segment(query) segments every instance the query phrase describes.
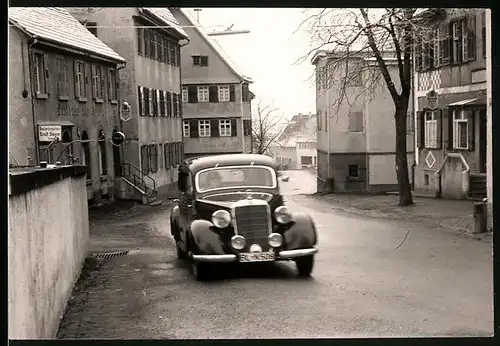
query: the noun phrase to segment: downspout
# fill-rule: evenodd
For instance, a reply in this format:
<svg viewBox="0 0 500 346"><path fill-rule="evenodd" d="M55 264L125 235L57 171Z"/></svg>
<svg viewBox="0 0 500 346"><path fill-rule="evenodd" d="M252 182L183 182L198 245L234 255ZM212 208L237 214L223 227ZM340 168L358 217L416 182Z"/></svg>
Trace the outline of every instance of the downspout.
<svg viewBox="0 0 500 346"><path fill-rule="evenodd" d="M182 81L182 62L181 64L182 58L182 53L181 55L181 61L179 61L179 72L180 86L181 104L181 108L183 109L184 108L184 104L182 101L182 88L183 90ZM184 122L183 118L184 114L184 110L182 110L181 125L180 123L181 136L182 148L183 154L184 152ZM179 50L183 47L189 44L189 40L185 39L187 41L183 44L180 43L181 39L179 42L179 46L180 46ZM182 160L184 160L184 157L182 157Z"/></svg>
<svg viewBox="0 0 500 346"><path fill-rule="evenodd" d="M29 76L30 84L29 82L31 98L32 112L34 139L35 146L36 164L39 165L39 156L40 158L39 149L38 139L37 132L37 121L35 111L35 95L33 90L33 86L31 84L32 69L31 62L31 47L39 42L37 38L33 38L32 42L28 46L28 68ZM25 65L24 46L21 41L23 68L23 74L25 70ZM23 75L24 79L24 83L26 83L26 79Z"/></svg>
<svg viewBox="0 0 500 346"><path fill-rule="evenodd" d="M244 126L244 116L243 97L243 84L246 82L243 80L241 81L240 82L240 104L241 120L241 124L240 128L242 140L242 153L245 153L245 145Z"/></svg>

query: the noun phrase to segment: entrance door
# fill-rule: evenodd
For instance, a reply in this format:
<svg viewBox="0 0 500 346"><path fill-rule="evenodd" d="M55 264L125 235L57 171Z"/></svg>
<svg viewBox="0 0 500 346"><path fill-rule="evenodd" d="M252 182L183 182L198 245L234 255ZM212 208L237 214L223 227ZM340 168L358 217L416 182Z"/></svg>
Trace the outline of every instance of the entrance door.
<svg viewBox="0 0 500 346"><path fill-rule="evenodd" d="M121 158L120 147L118 146L113 145L113 158L114 166L115 176L121 176L121 169L122 165Z"/></svg>
<svg viewBox="0 0 500 346"><path fill-rule="evenodd" d="M486 109L481 109L475 114L478 114L479 130L479 169L480 173L486 173L487 149L486 150L487 142L487 136L486 123L487 119L486 114Z"/></svg>

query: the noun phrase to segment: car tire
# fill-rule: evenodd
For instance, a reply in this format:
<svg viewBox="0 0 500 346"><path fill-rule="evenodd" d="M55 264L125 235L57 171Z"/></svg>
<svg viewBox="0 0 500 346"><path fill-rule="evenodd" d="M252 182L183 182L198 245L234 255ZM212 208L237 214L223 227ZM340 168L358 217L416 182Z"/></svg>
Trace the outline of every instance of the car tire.
<svg viewBox="0 0 500 346"><path fill-rule="evenodd" d="M299 258L295 260L298 272L298 276L303 277L309 277L311 274L313 269L314 263L314 256L307 256L305 257Z"/></svg>
<svg viewBox="0 0 500 346"><path fill-rule="evenodd" d="M209 278L208 271L208 265L207 263L195 261L191 259L191 270L194 277L197 281L205 281Z"/></svg>
<svg viewBox="0 0 500 346"><path fill-rule="evenodd" d="M186 258L187 257L187 253L181 249L179 244L180 243L176 242L176 246L177 258L180 260L182 260Z"/></svg>

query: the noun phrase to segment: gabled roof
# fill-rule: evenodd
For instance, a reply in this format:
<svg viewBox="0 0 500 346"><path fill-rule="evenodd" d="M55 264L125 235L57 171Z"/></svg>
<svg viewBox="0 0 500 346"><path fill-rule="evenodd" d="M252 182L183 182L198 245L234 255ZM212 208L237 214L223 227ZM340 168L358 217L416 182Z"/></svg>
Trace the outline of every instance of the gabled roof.
<svg viewBox="0 0 500 346"><path fill-rule="evenodd" d="M183 10L180 8L176 8L180 13L185 16L189 23L193 28L199 32L202 37L210 47L212 47L215 52L219 57L230 69L234 73L241 79L252 84L253 80L249 77L242 74L236 64L231 59L224 51L215 38L209 36L200 23L195 20L187 10Z"/></svg>
<svg viewBox="0 0 500 346"><path fill-rule="evenodd" d="M186 39L190 39L188 35L180 25L180 24L170 11L168 8L142 8L140 9L149 13L161 21L170 26L179 34Z"/></svg>
<svg viewBox="0 0 500 346"><path fill-rule="evenodd" d="M76 19L65 9L52 7L9 7L8 14L10 22L29 35L40 40L58 44L62 46L66 46L79 51L92 53L121 63L125 62L125 59L91 33Z"/></svg>
<svg viewBox="0 0 500 346"><path fill-rule="evenodd" d="M295 147L297 142L317 142L317 131L316 114L299 114L293 116L278 138L277 143L279 146L286 147Z"/></svg>

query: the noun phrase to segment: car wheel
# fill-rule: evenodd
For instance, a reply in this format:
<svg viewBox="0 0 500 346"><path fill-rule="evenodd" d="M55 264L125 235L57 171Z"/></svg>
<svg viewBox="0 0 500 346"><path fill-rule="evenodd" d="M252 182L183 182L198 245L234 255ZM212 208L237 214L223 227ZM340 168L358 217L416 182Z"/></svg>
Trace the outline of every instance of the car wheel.
<svg viewBox="0 0 500 346"><path fill-rule="evenodd" d="M314 256L309 256L295 259L298 272L298 275L302 277L307 277L311 275L314 263Z"/></svg>
<svg viewBox="0 0 500 346"><path fill-rule="evenodd" d="M192 273L196 280L199 281L204 281L208 279L208 265L207 263L191 260L191 267Z"/></svg>

